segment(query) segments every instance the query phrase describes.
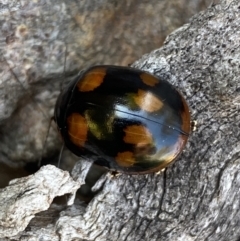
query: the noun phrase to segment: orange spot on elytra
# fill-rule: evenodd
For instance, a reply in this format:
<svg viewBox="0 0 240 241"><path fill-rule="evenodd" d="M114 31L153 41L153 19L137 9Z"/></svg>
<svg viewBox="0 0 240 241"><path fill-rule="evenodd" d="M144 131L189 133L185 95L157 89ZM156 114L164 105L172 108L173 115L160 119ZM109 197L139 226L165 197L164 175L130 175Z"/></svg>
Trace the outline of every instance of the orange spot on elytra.
<svg viewBox="0 0 240 241"><path fill-rule="evenodd" d="M77 86L79 91L83 92L92 91L101 85L103 81L106 74L106 70L104 67L101 67L97 68L93 69L95 70L91 70L84 75L82 79L78 82Z"/></svg>
<svg viewBox="0 0 240 241"><path fill-rule="evenodd" d="M153 140L152 135L149 130L145 127L141 125L129 125L131 126L127 126L124 130L125 133L124 140L125 143L136 145L136 146L141 147L147 145L152 144Z"/></svg>
<svg viewBox="0 0 240 241"><path fill-rule="evenodd" d="M138 90L138 94L133 97L136 104L142 109L148 112L152 112L157 111L161 109L163 105L163 102L161 100L151 93L146 91L140 90Z"/></svg>
<svg viewBox="0 0 240 241"><path fill-rule="evenodd" d="M67 118L68 130L69 138L76 146L83 147L87 139L87 135L88 129L87 123L84 117L82 116L78 113L73 113Z"/></svg>
<svg viewBox="0 0 240 241"><path fill-rule="evenodd" d="M140 76L141 80L147 85L152 87L156 85L158 82L159 84L159 81L156 77L146 73L142 73Z"/></svg>
<svg viewBox="0 0 240 241"><path fill-rule="evenodd" d="M125 152L119 152L115 158L115 159L119 166L124 167L130 167L134 165L135 161L135 159L132 152L127 151Z"/></svg>

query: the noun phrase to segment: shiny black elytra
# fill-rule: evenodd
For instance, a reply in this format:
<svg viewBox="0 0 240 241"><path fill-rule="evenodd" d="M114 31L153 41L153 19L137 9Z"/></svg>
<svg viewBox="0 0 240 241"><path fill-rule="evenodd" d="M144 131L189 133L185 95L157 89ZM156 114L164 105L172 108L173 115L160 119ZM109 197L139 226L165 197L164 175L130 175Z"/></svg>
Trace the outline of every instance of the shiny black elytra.
<svg viewBox="0 0 240 241"><path fill-rule="evenodd" d="M189 108L185 100L179 92L169 83L160 79L155 76L141 70L128 67L110 66L93 66L82 72L65 88L59 96L55 108L55 120L59 130L67 148L75 154L86 159L93 160L95 164L105 167L113 171L136 174L156 172L162 169L171 163L182 151L187 141L191 129Z"/></svg>

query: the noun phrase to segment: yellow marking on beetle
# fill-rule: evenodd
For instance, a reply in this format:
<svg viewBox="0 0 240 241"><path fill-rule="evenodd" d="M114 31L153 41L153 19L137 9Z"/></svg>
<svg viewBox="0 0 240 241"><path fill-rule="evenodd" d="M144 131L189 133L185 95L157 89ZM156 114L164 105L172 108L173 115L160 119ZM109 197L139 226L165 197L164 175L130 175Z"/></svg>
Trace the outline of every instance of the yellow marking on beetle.
<svg viewBox="0 0 240 241"><path fill-rule="evenodd" d="M88 126L89 132L94 135L97 139L102 140L107 139L112 136L113 130L113 123L115 119L114 115L108 115L108 118L103 118L102 121L96 120L92 117L97 114L95 110L86 110L84 113Z"/></svg>
<svg viewBox="0 0 240 241"><path fill-rule="evenodd" d="M100 126L92 119L92 115L91 115L93 111L91 110L86 110L84 113L84 115L88 124L89 131L98 139L102 139L102 133L103 131L101 130L101 126Z"/></svg>
<svg viewBox="0 0 240 241"><path fill-rule="evenodd" d="M159 83L159 80L155 77L146 73L142 73L141 75L140 73L140 77L143 82L144 83L149 86L153 87L154 86L158 83Z"/></svg>
<svg viewBox="0 0 240 241"><path fill-rule="evenodd" d="M82 79L82 80L79 81L77 85L79 91L84 92L92 91L98 87L103 83L104 78L106 74L106 68L102 67L97 68L93 69L95 70L91 70L84 75Z"/></svg>
<svg viewBox="0 0 240 241"><path fill-rule="evenodd" d="M141 125L129 125L131 126L127 126L124 130L125 134L124 138L124 142L129 144L133 144L137 146L137 147L141 147L147 145L152 144L153 142L152 134L150 132L147 128Z"/></svg>
<svg viewBox="0 0 240 241"><path fill-rule="evenodd" d="M135 161L135 159L133 153L129 151L125 151L127 152L118 152L117 157L116 155L115 159L119 166L124 167L130 167L134 165Z"/></svg>
<svg viewBox="0 0 240 241"><path fill-rule="evenodd" d="M142 109L148 112L152 112L160 110L163 106L163 102L157 97L150 92L149 92L142 90L138 90L138 94L133 97L136 104Z"/></svg>
<svg viewBox="0 0 240 241"><path fill-rule="evenodd" d="M67 118L68 130L69 138L76 146L83 147L87 139L87 135L88 129L87 123L84 117L82 116L78 113L73 113Z"/></svg>

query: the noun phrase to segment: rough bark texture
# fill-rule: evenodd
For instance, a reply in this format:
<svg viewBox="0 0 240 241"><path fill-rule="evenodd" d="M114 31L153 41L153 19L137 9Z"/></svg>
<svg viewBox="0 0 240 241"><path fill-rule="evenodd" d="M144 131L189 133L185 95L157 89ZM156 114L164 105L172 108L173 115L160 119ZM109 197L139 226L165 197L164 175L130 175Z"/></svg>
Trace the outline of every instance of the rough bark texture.
<svg viewBox="0 0 240 241"><path fill-rule="evenodd" d="M183 241L201 240L216 241L238 241L240 237L240 129L240 93L240 50L240 4L238 0L222 0L219 5L214 5L192 18L190 22L172 33L167 39L163 47L145 56L134 64L134 66L147 70L174 84L185 96L191 109L193 118L198 122L197 130L192 134L185 150L179 159L171 166L159 174L143 175L123 175L112 178L108 175L101 178L94 188L98 193L86 207L77 201L69 207L53 205L50 209L32 219L27 228L15 236L0 234L3 240L96 240L101 241L110 240L155 240L168 241L172 240ZM41 210L46 209L46 205L40 199L38 208L31 210L30 216ZM39 171L43 177L47 178L52 167L48 166ZM79 175L73 175L83 180L87 171L79 171ZM9 187L2 190L2 195L6 195ZM66 193L74 192L73 188L69 188ZM18 179L14 184L21 183L22 179ZM62 196L63 192L57 193L53 194ZM20 192L25 196L29 192ZM1 219L1 227L5 224ZM18 208L25 210L25 206Z"/></svg>
<svg viewBox="0 0 240 241"><path fill-rule="evenodd" d="M63 195L67 193L72 193L74 196L76 191L80 186L79 182L74 182L72 178L70 177L69 172L63 171L53 166L45 166L35 174L24 178L12 180L9 184L9 186L1 190L0 195L0 203L2 204L0 210L0 221L1 219L0 236L2 237L9 236L13 236L24 230L30 221L34 216L34 214L38 213L44 210L48 209L53 200L54 197Z"/></svg>

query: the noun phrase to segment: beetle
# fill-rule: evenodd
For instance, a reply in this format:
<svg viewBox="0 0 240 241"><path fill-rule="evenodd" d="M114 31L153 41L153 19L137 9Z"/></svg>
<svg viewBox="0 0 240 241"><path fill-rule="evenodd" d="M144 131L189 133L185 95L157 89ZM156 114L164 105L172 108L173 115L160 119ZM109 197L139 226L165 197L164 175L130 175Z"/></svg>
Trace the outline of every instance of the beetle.
<svg viewBox="0 0 240 241"><path fill-rule="evenodd" d="M157 172L166 167L178 157L184 148L188 139L191 129L191 119L188 104L181 94L168 82L161 79L145 71L129 67L124 67L109 65L101 65L97 66L93 66L79 73L77 77L71 82L67 86L60 94L57 100L54 113L54 118L58 128L66 147L76 155L92 161L96 164L107 168L113 171L134 174L141 174Z"/></svg>

